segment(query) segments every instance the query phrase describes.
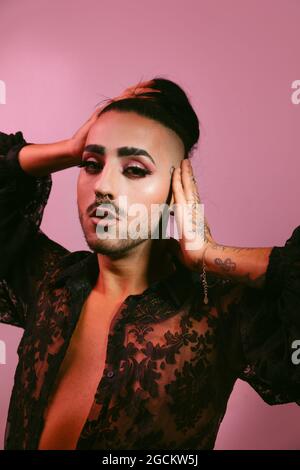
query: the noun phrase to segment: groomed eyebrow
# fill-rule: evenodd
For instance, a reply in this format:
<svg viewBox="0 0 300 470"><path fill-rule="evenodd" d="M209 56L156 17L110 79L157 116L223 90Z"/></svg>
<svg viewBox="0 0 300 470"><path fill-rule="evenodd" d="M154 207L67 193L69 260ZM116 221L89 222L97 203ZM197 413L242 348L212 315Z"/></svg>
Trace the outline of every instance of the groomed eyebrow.
<svg viewBox="0 0 300 470"><path fill-rule="evenodd" d="M117 149L117 155L120 157L125 157L134 155L136 156L140 155L148 157L153 163L156 166L154 159L152 157L146 150L134 147L132 147L124 146ZM88 152L95 153L102 156L105 156L105 147L101 145L97 144L89 144L84 148L84 152Z"/></svg>

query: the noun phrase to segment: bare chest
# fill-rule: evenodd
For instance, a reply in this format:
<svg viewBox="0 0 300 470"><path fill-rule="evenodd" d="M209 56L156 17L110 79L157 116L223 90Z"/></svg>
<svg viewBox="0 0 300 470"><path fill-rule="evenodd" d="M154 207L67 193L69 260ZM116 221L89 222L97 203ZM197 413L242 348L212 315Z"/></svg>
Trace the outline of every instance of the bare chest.
<svg viewBox="0 0 300 470"><path fill-rule="evenodd" d="M83 306L78 323L73 333L65 356L60 368L45 415L45 424L39 444L39 449L74 449L91 408L98 385L103 375L106 357L107 344L110 325L113 317L120 306L120 303L110 303L101 298L98 293L92 291Z"/></svg>

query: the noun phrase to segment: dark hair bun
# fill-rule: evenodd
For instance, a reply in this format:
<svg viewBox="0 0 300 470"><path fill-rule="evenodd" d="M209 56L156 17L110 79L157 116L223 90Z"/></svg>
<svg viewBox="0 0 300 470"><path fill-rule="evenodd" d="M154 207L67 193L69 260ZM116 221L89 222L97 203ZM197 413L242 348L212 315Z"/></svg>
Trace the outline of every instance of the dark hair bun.
<svg viewBox="0 0 300 470"><path fill-rule="evenodd" d="M122 111L134 111L141 115L154 119L176 132L183 142L185 150L184 158L188 158L194 149L199 139L200 134L198 118L186 94L180 86L173 81L160 77L155 77L152 80L141 82L134 86L127 88L119 97L109 100L109 104L100 111L99 115L109 110L116 109Z"/></svg>

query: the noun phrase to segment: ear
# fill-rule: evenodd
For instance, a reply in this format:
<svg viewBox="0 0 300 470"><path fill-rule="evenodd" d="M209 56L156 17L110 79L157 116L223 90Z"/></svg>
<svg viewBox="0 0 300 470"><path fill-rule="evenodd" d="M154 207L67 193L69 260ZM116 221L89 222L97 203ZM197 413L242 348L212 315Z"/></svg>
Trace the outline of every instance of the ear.
<svg viewBox="0 0 300 470"><path fill-rule="evenodd" d="M170 189L171 195L170 205L171 207L174 203L174 196L172 186L172 182L173 174L175 167L172 165L170 169L171 179Z"/></svg>

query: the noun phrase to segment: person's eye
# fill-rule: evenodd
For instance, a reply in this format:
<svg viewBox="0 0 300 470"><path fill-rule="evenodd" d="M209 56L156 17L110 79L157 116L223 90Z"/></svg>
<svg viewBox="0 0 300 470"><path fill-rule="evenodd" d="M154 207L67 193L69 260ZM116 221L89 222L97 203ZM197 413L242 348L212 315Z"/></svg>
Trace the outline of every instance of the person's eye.
<svg viewBox="0 0 300 470"><path fill-rule="evenodd" d="M128 174L131 178L142 178L146 176L147 175L152 173L151 171L145 168L142 168L138 166L129 166L124 169L124 173ZM101 170L102 166L98 162L91 160L84 160L77 166L81 168L85 168L85 172L91 174L95 174L99 172Z"/></svg>
<svg viewBox="0 0 300 470"><path fill-rule="evenodd" d="M136 177L144 177L149 174L151 174L151 171L147 169L136 166L130 166L124 169L129 175L133 175L134 179Z"/></svg>
<svg viewBox="0 0 300 470"><path fill-rule="evenodd" d="M101 168L99 164L99 163L96 162L91 160L84 160L86 161L81 161L81 163L77 166L81 168L83 167L87 173L93 174L98 172L97 171Z"/></svg>

